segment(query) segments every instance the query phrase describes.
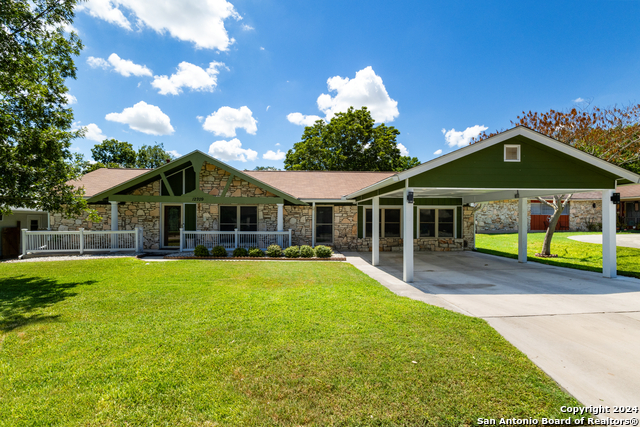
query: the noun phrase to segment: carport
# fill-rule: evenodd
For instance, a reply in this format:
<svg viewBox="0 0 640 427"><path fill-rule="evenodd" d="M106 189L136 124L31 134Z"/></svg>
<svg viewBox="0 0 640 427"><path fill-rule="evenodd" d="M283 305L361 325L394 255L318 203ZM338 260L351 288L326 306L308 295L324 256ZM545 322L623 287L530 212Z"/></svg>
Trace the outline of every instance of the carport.
<svg viewBox="0 0 640 427"><path fill-rule="evenodd" d="M518 262L527 263L527 199L537 197L589 191L602 191L603 239L603 276L610 278L616 277L616 206L613 199L616 188L624 184L640 183L640 176L525 127L519 126L480 142L468 146L390 177L344 197L345 200L356 200L359 206L370 205L372 212L372 265L380 265L380 199L395 201L402 208L402 218L404 226L402 230L403 250L403 280L409 283L414 281L414 239L418 234L419 223L415 218L414 199L439 200L454 199L465 207L479 202L518 199Z"/></svg>

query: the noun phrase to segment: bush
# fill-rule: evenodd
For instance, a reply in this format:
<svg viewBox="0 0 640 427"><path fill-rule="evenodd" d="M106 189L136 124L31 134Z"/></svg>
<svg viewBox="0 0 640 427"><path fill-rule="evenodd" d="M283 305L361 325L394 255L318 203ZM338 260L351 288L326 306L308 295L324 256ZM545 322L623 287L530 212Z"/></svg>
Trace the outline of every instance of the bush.
<svg viewBox="0 0 640 427"><path fill-rule="evenodd" d="M323 245L320 245L315 247L315 253L316 257L321 258L327 258L331 257L332 253L333 253L331 249L331 248L328 247Z"/></svg>
<svg viewBox="0 0 640 427"><path fill-rule="evenodd" d="M237 247L239 248L235 248L233 252L233 257L244 257L248 256L248 252L245 248Z"/></svg>
<svg viewBox="0 0 640 427"><path fill-rule="evenodd" d="M270 257L281 257L282 255L282 251L281 246L273 244L275 245L271 245L267 248L266 255Z"/></svg>
<svg viewBox="0 0 640 427"><path fill-rule="evenodd" d="M211 255L215 257L227 257L227 250L222 246L215 246L211 251Z"/></svg>
<svg viewBox="0 0 640 427"><path fill-rule="evenodd" d="M209 256L209 252L207 248L203 245L197 245L194 250L194 256L199 257L204 257Z"/></svg>
<svg viewBox="0 0 640 427"><path fill-rule="evenodd" d="M249 249L248 254L251 257L264 257L265 255L265 253L260 249L256 247L254 247Z"/></svg>
<svg viewBox="0 0 640 427"><path fill-rule="evenodd" d="M314 249L307 245L302 245L304 246L300 246L300 257L305 258L310 258L314 257L315 254Z"/></svg>
<svg viewBox="0 0 640 427"><path fill-rule="evenodd" d="M296 246L290 246L284 250L284 256L288 258L296 258L300 256L300 249Z"/></svg>

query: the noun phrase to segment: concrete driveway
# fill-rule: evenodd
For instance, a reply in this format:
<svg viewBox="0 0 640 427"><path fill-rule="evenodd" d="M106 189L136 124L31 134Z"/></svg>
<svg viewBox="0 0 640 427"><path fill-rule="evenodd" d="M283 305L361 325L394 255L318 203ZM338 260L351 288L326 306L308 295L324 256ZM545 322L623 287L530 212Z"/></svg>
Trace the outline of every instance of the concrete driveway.
<svg viewBox="0 0 640 427"><path fill-rule="evenodd" d="M347 260L397 294L484 319L564 388L585 405L640 405L640 280L628 278L605 279L598 273L549 266L536 263L518 264L516 260L472 252L416 252L415 257L415 282L411 285L402 282L402 253L381 253L379 269L370 265L370 253L345 253ZM614 414L607 414L615 419L620 417Z"/></svg>
<svg viewBox="0 0 640 427"><path fill-rule="evenodd" d="M616 234L616 246L621 247L640 248L640 233L636 234ZM602 234L594 234L592 235L584 235L570 236L569 239L587 243L591 243L598 244L602 245Z"/></svg>

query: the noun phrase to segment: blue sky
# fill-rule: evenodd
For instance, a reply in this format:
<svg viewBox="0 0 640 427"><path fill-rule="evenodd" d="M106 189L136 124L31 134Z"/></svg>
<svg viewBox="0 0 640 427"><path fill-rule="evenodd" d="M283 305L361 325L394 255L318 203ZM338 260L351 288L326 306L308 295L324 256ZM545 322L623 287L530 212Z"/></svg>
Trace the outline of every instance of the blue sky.
<svg viewBox="0 0 640 427"><path fill-rule="evenodd" d="M87 138L74 141L73 148L89 158L92 146L106 137L127 141L136 147L162 142L167 150L183 155L196 149L209 153L239 169L253 169L256 165L283 167L284 153L299 141L305 126L317 116L326 119L350 105L367 105L377 120L396 127L401 133L397 140L408 153L424 162L463 146L485 126L489 131L505 128L523 111L544 111L570 108L585 99L599 106L640 102L640 34L637 23L640 12L640 0L502 2L450 1L391 2L350 0L317 2L254 0L90 0L82 4L73 25L86 47L76 61L78 78L67 83L77 126L87 126Z"/></svg>

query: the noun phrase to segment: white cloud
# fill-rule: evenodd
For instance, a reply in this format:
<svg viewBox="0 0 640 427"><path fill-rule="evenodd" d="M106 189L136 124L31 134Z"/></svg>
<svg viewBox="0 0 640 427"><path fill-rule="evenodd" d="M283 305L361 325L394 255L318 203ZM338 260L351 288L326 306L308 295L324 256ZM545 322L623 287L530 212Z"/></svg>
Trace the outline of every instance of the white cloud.
<svg viewBox="0 0 640 427"><path fill-rule="evenodd" d="M330 120L337 112L346 112L349 107L357 109L366 106L376 122L391 122L398 116L397 101L391 99L380 76L376 75L373 69L369 66L357 72L355 78L351 79L338 76L332 77L327 80L328 90L337 92L334 97L328 94L323 94L318 97L317 104L320 110L326 114L326 119Z"/></svg>
<svg viewBox="0 0 640 427"><path fill-rule="evenodd" d="M266 111L268 111L270 107L270 105L266 107Z"/></svg>
<svg viewBox="0 0 640 427"><path fill-rule="evenodd" d="M130 14L129 18L136 21L138 26L142 27L146 26L161 34L168 32L171 36L184 41L194 42L196 48L217 49L224 52L235 41L229 37L224 25L224 21L231 17L241 21L241 16L236 12L233 5L225 0L90 0L79 6L79 10L84 10L93 16L114 24L131 31L131 23L121 11L125 10Z"/></svg>
<svg viewBox="0 0 640 427"><path fill-rule="evenodd" d="M91 123L83 127L87 130L86 131L85 136L87 139L98 142L102 142L103 140L108 138L107 136L103 134L101 129L95 124Z"/></svg>
<svg viewBox="0 0 640 427"><path fill-rule="evenodd" d="M141 76L152 76L152 71L144 65L140 65L136 64L129 60L125 60L120 58L117 54L113 53L108 58L109 63L112 65L114 70L125 77L129 77L130 75Z"/></svg>
<svg viewBox="0 0 640 427"><path fill-rule="evenodd" d="M398 142L397 146L400 151L401 156L407 156L409 155L409 151L408 150L403 144L399 143Z"/></svg>
<svg viewBox="0 0 640 427"><path fill-rule="evenodd" d="M243 128L247 133L256 135L257 130L257 120L252 117L252 112L248 107L243 106L239 109L235 109L227 106L223 106L207 117L203 125L203 129L225 137L232 137L236 136L236 129Z"/></svg>
<svg viewBox="0 0 640 427"><path fill-rule="evenodd" d="M280 143L276 143L275 146L280 146L281 144Z"/></svg>
<svg viewBox="0 0 640 427"><path fill-rule="evenodd" d="M322 118L316 115L304 115L298 112L294 113L287 114L287 120L292 123L298 125L309 126L313 126L317 120L323 120Z"/></svg>
<svg viewBox="0 0 640 427"><path fill-rule="evenodd" d="M159 135L165 135L173 133L174 129L170 123L170 119L167 115L163 113L159 107L141 101L132 107L125 108L121 113L110 113L105 116L107 120L121 123L128 124L130 128L146 134Z"/></svg>
<svg viewBox="0 0 640 427"><path fill-rule="evenodd" d="M66 105L69 105L74 104L77 102L77 98L74 96L68 93L66 93L63 95L66 99Z"/></svg>
<svg viewBox="0 0 640 427"><path fill-rule="evenodd" d="M269 150L264 154L263 154L262 158L268 160L278 161L282 160L286 157L286 153L281 151L278 148L277 152L272 151L274 150Z"/></svg>
<svg viewBox="0 0 640 427"><path fill-rule="evenodd" d="M110 64L105 60L104 59L91 56L90 55L87 59L87 61L88 65L93 68L101 68L106 69L110 67Z"/></svg>
<svg viewBox="0 0 640 427"><path fill-rule="evenodd" d="M447 132L443 127L442 132L449 147L463 147L469 145L472 139L478 136L484 131L488 129L487 127L479 125L472 126L474 127L469 127L463 131L457 131L453 128Z"/></svg>
<svg viewBox="0 0 640 427"><path fill-rule="evenodd" d="M202 116L196 116L196 118L198 121L202 123L204 119L204 117Z"/></svg>
<svg viewBox="0 0 640 427"><path fill-rule="evenodd" d="M256 151L249 149L242 149L242 143L236 138L229 141L220 140L215 142L210 145L209 152L210 155L222 161L239 161L243 162L256 160L258 155Z"/></svg>
<svg viewBox="0 0 640 427"><path fill-rule="evenodd" d="M576 99L572 101L575 103L581 103L585 101L583 98L579 97Z"/></svg>
<svg viewBox="0 0 640 427"><path fill-rule="evenodd" d="M264 47L260 47L260 50L264 51L266 49Z"/></svg>
<svg viewBox="0 0 640 427"><path fill-rule="evenodd" d="M193 64L186 62L182 62L178 65L177 72L169 77L165 75L161 76L155 76L151 86L159 89L159 93L165 95L170 94L177 95L182 92L182 87L187 87L192 90L201 91L213 91L217 84L217 76L219 73L219 67L223 67L224 63L213 61L206 70Z"/></svg>
<svg viewBox="0 0 640 427"><path fill-rule="evenodd" d="M245 31L249 31L254 30L254 27L251 26L246 24L242 24L241 28Z"/></svg>
<svg viewBox="0 0 640 427"><path fill-rule="evenodd" d="M167 150L166 152L173 156L177 158L183 156L175 150Z"/></svg>
<svg viewBox="0 0 640 427"><path fill-rule="evenodd" d="M439 149L437 150L432 154L437 155L441 155L443 151L442 149Z"/></svg>

